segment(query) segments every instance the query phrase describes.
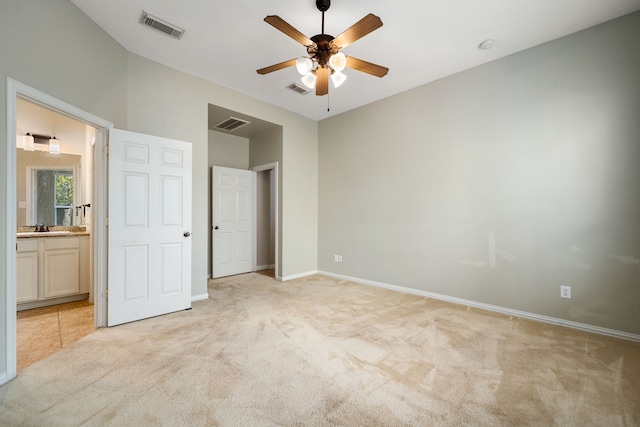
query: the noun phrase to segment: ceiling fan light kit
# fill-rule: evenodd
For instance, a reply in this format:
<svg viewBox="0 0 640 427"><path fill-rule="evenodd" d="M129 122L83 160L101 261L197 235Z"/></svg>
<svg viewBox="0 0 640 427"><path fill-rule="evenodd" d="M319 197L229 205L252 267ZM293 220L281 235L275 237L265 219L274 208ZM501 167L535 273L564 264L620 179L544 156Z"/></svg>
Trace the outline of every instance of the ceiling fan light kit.
<svg viewBox="0 0 640 427"><path fill-rule="evenodd" d="M331 75L331 79L333 83L335 88L337 88L341 86L346 80L347 79L347 75L339 71L334 71Z"/></svg>
<svg viewBox="0 0 640 427"><path fill-rule="evenodd" d="M275 15L269 15L263 20L307 48L307 55L257 70L262 75L295 65L298 72L303 76L302 81L304 85L311 89L316 88L316 95L321 96L328 94L328 87L329 75L335 88L343 84L348 76L342 72L346 67L378 77L384 77L388 72L388 68L351 57L346 57L340 50L382 26L382 20L377 16L370 13L336 37L324 33L324 13L330 8L330 0L316 0L316 6L322 13L322 33L309 38L300 32L281 18Z"/></svg>
<svg viewBox="0 0 640 427"><path fill-rule="evenodd" d="M316 80L317 78L315 74L311 71L310 71L304 75L301 80L303 84L309 88L309 89L313 89L315 86Z"/></svg>
<svg viewBox="0 0 640 427"><path fill-rule="evenodd" d="M337 72L342 72L346 67L347 61L346 56L341 52L339 52L330 57L329 63L333 70Z"/></svg>
<svg viewBox="0 0 640 427"><path fill-rule="evenodd" d="M308 57L301 57L296 60L296 67L299 74L303 76L305 75L312 70L313 66L313 61Z"/></svg>

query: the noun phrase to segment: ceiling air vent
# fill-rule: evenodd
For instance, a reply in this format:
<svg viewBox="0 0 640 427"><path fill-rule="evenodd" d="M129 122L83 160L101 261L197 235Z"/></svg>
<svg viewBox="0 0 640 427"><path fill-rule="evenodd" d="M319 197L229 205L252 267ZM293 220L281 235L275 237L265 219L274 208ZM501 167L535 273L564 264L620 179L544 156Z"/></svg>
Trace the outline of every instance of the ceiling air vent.
<svg viewBox="0 0 640 427"><path fill-rule="evenodd" d="M229 132L232 132L243 126L250 124L250 122L245 120L239 119L234 117L230 117L226 119L214 126L214 129L221 130Z"/></svg>
<svg viewBox="0 0 640 427"><path fill-rule="evenodd" d="M174 38L179 39L181 38L185 31L185 30L178 27L165 21L150 14L145 11L143 12L140 19L140 23L160 31Z"/></svg>
<svg viewBox="0 0 640 427"><path fill-rule="evenodd" d="M288 86L288 88L302 95L305 95L311 92L311 90L305 87L294 82L294 83Z"/></svg>

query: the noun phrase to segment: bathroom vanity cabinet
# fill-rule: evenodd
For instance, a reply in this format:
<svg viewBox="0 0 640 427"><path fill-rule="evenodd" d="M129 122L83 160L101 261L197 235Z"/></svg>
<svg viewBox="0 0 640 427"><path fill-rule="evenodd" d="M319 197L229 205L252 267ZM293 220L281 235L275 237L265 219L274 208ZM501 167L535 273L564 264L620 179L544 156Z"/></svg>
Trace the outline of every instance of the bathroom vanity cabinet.
<svg viewBox="0 0 640 427"><path fill-rule="evenodd" d="M58 236L44 237L21 238L17 239L16 271L17 281L17 301L19 310L83 299L87 297L89 292L89 235L75 235L62 237Z"/></svg>
<svg viewBox="0 0 640 427"><path fill-rule="evenodd" d="M24 302L38 299L38 287L39 281L38 274L39 270L38 265L38 239L21 239L17 241L16 267L17 285L17 300L18 304Z"/></svg>

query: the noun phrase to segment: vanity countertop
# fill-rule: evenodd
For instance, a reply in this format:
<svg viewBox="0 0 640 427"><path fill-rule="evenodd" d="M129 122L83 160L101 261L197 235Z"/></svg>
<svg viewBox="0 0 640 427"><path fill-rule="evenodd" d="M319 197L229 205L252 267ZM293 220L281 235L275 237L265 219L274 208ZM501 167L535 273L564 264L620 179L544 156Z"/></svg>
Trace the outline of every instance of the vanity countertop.
<svg viewBox="0 0 640 427"><path fill-rule="evenodd" d="M17 239L32 238L53 238L66 237L90 235L86 228L81 226L50 226L48 232L35 232L35 226L29 226L27 227L18 227L16 235Z"/></svg>

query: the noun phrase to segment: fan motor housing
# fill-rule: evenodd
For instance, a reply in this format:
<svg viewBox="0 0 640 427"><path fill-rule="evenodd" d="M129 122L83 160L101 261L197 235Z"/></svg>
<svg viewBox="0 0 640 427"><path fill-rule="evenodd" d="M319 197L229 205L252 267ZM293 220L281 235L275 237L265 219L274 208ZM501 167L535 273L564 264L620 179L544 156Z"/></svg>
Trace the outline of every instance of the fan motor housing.
<svg viewBox="0 0 640 427"><path fill-rule="evenodd" d="M325 66L328 62L331 56L338 52L338 49L330 43L334 38L333 36L325 34L319 34L312 37L311 36L311 40L315 43L315 47L313 46L307 49L309 56L315 58L320 66Z"/></svg>
<svg viewBox="0 0 640 427"><path fill-rule="evenodd" d="M316 0L316 5L319 11L323 12L327 11L330 7L330 3L331 4L330 0Z"/></svg>

